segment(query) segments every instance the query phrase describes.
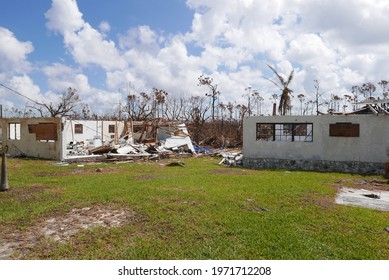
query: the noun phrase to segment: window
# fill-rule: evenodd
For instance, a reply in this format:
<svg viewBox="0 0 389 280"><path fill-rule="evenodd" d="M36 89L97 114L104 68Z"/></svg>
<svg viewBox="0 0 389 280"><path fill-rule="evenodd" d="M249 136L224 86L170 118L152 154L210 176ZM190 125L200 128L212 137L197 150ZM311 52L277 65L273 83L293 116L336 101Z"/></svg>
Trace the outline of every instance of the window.
<svg viewBox="0 0 389 280"><path fill-rule="evenodd" d="M109 125L108 127L109 133L115 133L115 125Z"/></svg>
<svg viewBox="0 0 389 280"><path fill-rule="evenodd" d="M293 128L292 124L275 124L275 137L274 141L285 141L289 142L293 141Z"/></svg>
<svg viewBox="0 0 389 280"><path fill-rule="evenodd" d="M20 140L21 138L21 130L20 123L9 123L9 139L12 140Z"/></svg>
<svg viewBox="0 0 389 280"><path fill-rule="evenodd" d="M74 126L74 130L76 134L82 134L83 132L83 125L81 124L75 124Z"/></svg>
<svg viewBox="0 0 389 280"><path fill-rule="evenodd" d="M313 142L313 124L309 123L257 123L256 139L260 141L273 141L296 142Z"/></svg>
<svg viewBox="0 0 389 280"><path fill-rule="evenodd" d="M256 139L259 140L269 141L273 141L274 139L274 124L265 124L257 123Z"/></svg>

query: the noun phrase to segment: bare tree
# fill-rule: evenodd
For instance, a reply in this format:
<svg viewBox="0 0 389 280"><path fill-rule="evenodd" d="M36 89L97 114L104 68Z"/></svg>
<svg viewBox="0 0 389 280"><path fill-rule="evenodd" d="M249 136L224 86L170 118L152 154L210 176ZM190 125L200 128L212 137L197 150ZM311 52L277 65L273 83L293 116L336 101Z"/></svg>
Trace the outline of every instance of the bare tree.
<svg viewBox="0 0 389 280"><path fill-rule="evenodd" d="M256 114L257 116L262 115L262 104L264 100L264 99L258 91L254 91L252 94L254 101L254 103L256 107Z"/></svg>
<svg viewBox="0 0 389 280"><path fill-rule="evenodd" d="M169 96L165 102L166 106L165 107L165 115L167 119L174 120L179 120L184 118L185 108L189 102L188 98L180 97Z"/></svg>
<svg viewBox="0 0 389 280"><path fill-rule="evenodd" d="M364 98L368 99L372 99L372 95L376 90L376 86L370 82L362 84L362 86L358 87L358 89L361 94L363 94Z"/></svg>
<svg viewBox="0 0 389 280"><path fill-rule="evenodd" d="M42 117L45 116L44 108L48 111L50 117L62 117L68 115L70 114L68 113L74 113L75 106L80 102L80 98L78 94L76 93L76 89L69 87L66 92L65 92L61 95L59 103L56 104L51 102L49 103L43 103L37 102L36 104L40 107L33 107L39 112Z"/></svg>
<svg viewBox="0 0 389 280"><path fill-rule="evenodd" d="M168 94L169 93L164 90L155 88L153 88L153 91L155 99L155 106L154 110L156 111L156 117L159 118L164 116L164 112L163 107L166 101ZM160 113L161 111L161 115Z"/></svg>
<svg viewBox="0 0 389 280"><path fill-rule="evenodd" d="M303 103L305 100L305 96L304 94L300 94L297 96L300 102L300 114L303 115L304 115L303 108Z"/></svg>
<svg viewBox="0 0 389 280"><path fill-rule="evenodd" d="M243 122L245 117L248 112L248 107L244 105L239 104L235 107L238 109L239 114L238 125L237 137L239 140L243 140L241 139L243 135L242 136L243 126Z"/></svg>
<svg viewBox="0 0 389 280"><path fill-rule="evenodd" d="M207 95L206 96L211 98L211 112L212 120L215 120L215 114L216 102L219 97L220 93L217 89L218 87L218 85L217 84L213 84L213 80L211 77L207 77L203 75L201 75L198 79L199 81L198 86L206 86L209 88L209 92L205 94Z"/></svg>
<svg viewBox="0 0 389 280"><path fill-rule="evenodd" d="M387 99L389 94L389 89L387 88L389 85L389 81L384 80L380 80L382 81L378 82L378 85L381 87L384 100L385 99Z"/></svg>
<svg viewBox="0 0 389 280"><path fill-rule="evenodd" d="M127 104L126 108L130 118L135 121L142 121L147 120L151 118L153 113L153 107L151 103L151 98L147 93L143 92L142 92L137 95L138 94L129 94L127 97Z"/></svg>
<svg viewBox="0 0 389 280"><path fill-rule="evenodd" d="M189 101L190 106L186 113L186 117L187 121L191 123L192 127L192 130L194 141L199 142L201 134L205 123L207 119L207 113L209 109L209 106L206 106L204 103L205 100L204 97L196 96L192 96Z"/></svg>

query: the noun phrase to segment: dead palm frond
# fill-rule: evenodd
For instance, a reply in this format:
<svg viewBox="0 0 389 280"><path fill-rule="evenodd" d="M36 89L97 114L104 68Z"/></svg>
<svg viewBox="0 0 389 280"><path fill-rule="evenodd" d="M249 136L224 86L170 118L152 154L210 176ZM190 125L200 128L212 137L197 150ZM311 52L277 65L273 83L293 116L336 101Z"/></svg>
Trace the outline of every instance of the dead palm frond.
<svg viewBox="0 0 389 280"><path fill-rule="evenodd" d="M265 78L268 80L278 87L278 88L282 90L281 98L280 99L279 110L281 115L285 115L286 113L286 109L290 104L290 93L294 91L289 88L289 85L293 79L294 75L294 70L292 70L287 79L286 79L279 74L278 73L271 65L267 64L267 65L277 77L279 81L279 84L272 80L268 78Z"/></svg>

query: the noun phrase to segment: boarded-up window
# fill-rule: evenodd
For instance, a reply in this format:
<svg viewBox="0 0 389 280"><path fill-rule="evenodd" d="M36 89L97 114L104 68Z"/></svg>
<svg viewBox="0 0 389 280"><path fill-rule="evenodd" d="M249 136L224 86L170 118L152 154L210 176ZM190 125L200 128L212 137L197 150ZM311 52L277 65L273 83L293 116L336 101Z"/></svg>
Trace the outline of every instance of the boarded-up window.
<svg viewBox="0 0 389 280"><path fill-rule="evenodd" d="M359 134L360 128L359 124L345 123L337 123L333 124L330 124L329 131L330 138L331 137L359 137Z"/></svg>
<svg viewBox="0 0 389 280"><path fill-rule="evenodd" d="M109 128L109 133L115 133L115 125L109 125L108 130Z"/></svg>
<svg viewBox="0 0 389 280"><path fill-rule="evenodd" d="M57 128L57 124L55 123L40 123L38 124L28 124L28 127L29 133L35 133L36 135L36 140L39 141L57 141L58 137Z"/></svg>
<svg viewBox="0 0 389 280"><path fill-rule="evenodd" d="M83 125L81 124L75 124L74 126L74 130L76 134L82 134L83 132Z"/></svg>
<svg viewBox="0 0 389 280"><path fill-rule="evenodd" d="M20 140L21 138L21 128L20 123L9 123L8 131L9 133L8 138L11 140Z"/></svg>

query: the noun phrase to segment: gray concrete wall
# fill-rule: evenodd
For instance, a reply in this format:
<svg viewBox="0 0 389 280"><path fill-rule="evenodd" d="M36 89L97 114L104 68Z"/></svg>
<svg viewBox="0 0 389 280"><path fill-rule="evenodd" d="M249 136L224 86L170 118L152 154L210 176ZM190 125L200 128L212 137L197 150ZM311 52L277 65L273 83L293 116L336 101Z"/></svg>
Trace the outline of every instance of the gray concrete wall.
<svg viewBox="0 0 389 280"><path fill-rule="evenodd" d="M249 117L244 122L243 152L244 156L244 164L247 166L256 167L263 166L263 160L276 160L272 167L277 167L277 163L281 160L304 163L303 165L307 165L307 170L325 170L322 166L334 165L333 162L343 162L349 164L355 165L357 171L351 173L361 173L360 165L367 166L371 163L375 166L379 167L389 160L386 152L389 145L389 116L362 115L342 116L336 116L326 115L324 116L281 116L259 117ZM313 123L313 142L308 142L256 141L256 123ZM359 124L360 128L359 137L330 137L329 126L336 123L348 123ZM337 169L332 171L344 171L341 164ZM312 168L311 164L315 164L317 168Z"/></svg>

